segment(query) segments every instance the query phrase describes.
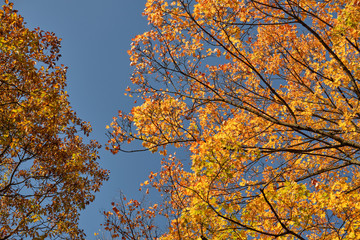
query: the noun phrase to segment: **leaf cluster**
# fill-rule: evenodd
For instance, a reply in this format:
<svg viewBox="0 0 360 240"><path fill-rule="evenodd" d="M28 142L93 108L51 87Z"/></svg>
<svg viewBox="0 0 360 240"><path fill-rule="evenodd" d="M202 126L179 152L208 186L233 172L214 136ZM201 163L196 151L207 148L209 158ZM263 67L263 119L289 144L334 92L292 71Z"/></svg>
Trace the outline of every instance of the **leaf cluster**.
<svg viewBox="0 0 360 240"><path fill-rule="evenodd" d="M134 71L131 79L134 85L131 95L141 98L142 104L135 106L129 114L121 114L112 124L108 146L113 152L126 151L125 143L141 140L145 150L158 151L165 156L163 167L151 184L170 199L163 202L164 209L172 209L173 215L167 215L171 221L168 231L160 239L194 239L198 238L219 239L354 239L359 235L360 213L359 203L360 89L359 1L332 0L328 1L296 0L148 0L144 13L153 29L134 38L129 54ZM191 169L184 169L180 161L165 151L171 145L190 152Z"/></svg>
<svg viewBox="0 0 360 240"><path fill-rule="evenodd" d="M37 29L32 31L25 27L23 19L7 0L0 11L0 207L0 239L21 239L25 238L38 239L50 238L83 239L85 235L82 230L78 228L79 211L94 200L94 192L98 191L103 181L107 179L108 173L99 167L97 160L99 144L95 141L86 144L79 133L83 132L87 137L91 130L90 124L79 119L69 105L68 95L65 90L67 66L57 65L61 41L54 34Z"/></svg>

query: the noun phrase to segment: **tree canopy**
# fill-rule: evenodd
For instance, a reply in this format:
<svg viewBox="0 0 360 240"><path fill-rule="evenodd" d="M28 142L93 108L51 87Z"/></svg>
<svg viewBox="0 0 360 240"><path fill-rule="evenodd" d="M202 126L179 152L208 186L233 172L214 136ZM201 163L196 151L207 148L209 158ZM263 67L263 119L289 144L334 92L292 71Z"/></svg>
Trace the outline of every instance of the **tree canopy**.
<svg viewBox="0 0 360 240"><path fill-rule="evenodd" d="M115 236L121 236L125 239L136 239L134 232L149 240L138 216L148 219L158 215L168 217L170 225L161 235L162 239L356 239L360 234L360 154L360 71L359 64L360 2L352 0L332 0L326 1L296 0L148 0L144 13L152 29L135 37L129 55L134 71L131 79L134 84L128 95L141 97L129 114L121 113L112 123L108 147L112 152L149 150L163 155L162 170L151 175L145 183L157 188L164 196L163 202L144 210L133 209L134 199L126 205L119 205L107 213L106 228ZM188 168L168 150L170 146L189 151L191 164ZM144 149L128 149L125 144L137 140L141 141ZM148 230L155 226L149 225Z"/></svg>
<svg viewBox="0 0 360 240"><path fill-rule="evenodd" d="M87 137L91 130L90 124L79 119L69 105L68 96L65 90L66 82L66 66L56 64L59 58L60 40L52 33L43 31L39 29L31 30L25 27L23 18L13 8L13 4L6 1L0 12L0 170L0 239L42 239L46 238L83 239L85 234L78 227L79 211L94 200L94 194L108 175L107 171L100 168L97 161L99 144L95 141L85 143L78 131L83 132Z"/></svg>

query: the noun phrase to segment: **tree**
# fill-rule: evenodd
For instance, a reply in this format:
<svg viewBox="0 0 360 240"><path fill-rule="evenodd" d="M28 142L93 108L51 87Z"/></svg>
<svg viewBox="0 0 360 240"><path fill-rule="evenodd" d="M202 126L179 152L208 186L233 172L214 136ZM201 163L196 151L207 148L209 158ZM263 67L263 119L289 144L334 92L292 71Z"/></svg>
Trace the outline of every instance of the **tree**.
<svg viewBox="0 0 360 240"><path fill-rule="evenodd" d="M140 96L142 102L128 114L121 113L112 123L108 147L112 152L149 150L164 155L163 166L156 178L150 178L150 184L167 196L161 205L165 209L171 209L170 214L158 212L172 220L168 230L160 239L356 239L360 234L360 168L360 107L360 71L359 66L360 2L352 0L331 0L327 1L297 0L148 0L144 12L152 29L135 37L129 54L134 71L131 80L135 86L128 94ZM167 153L169 146L190 151L190 169L174 156ZM123 145L136 140L141 141L144 149L127 150Z"/></svg>
<svg viewBox="0 0 360 240"><path fill-rule="evenodd" d="M52 33L42 31L38 29L31 31L25 27L22 17L13 8L13 4L6 1L0 12L1 23L0 28L0 153L0 239L41 239L48 238L83 239L85 234L78 227L79 211L94 200L94 192L98 191L103 181L107 179L108 172L100 168L97 161L99 144L95 141L86 144L78 132L82 130L86 136L91 132L91 125L80 120L69 105L68 96L64 89L66 85L66 67L56 65L59 58L60 40Z"/></svg>
<svg viewBox="0 0 360 240"><path fill-rule="evenodd" d="M117 203L113 202L111 203L112 207L112 212L108 211L104 211L103 213L105 217L105 223L101 225L103 225L104 232L102 237L99 233L95 233L98 239L106 239L105 233L109 232L112 239L121 236L125 239L158 239L160 233L160 229L155 226L155 217L158 213L158 204L150 205L145 195L141 201L133 200L127 201L126 196L122 193L120 193L120 197Z"/></svg>

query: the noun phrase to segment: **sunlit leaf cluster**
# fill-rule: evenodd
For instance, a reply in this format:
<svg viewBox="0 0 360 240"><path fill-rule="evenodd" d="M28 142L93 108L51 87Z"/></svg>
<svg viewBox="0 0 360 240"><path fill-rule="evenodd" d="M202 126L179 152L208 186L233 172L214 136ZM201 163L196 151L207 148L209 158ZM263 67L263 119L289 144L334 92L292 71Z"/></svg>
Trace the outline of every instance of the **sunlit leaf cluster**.
<svg viewBox="0 0 360 240"><path fill-rule="evenodd" d="M144 12L152 29L134 38L129 54L134 71L131 79L134 85L129 91L140 103L127 115L122 113L112 122L108 148L114 152L127 150L125 143L140 140L144 148L165 155L160 173L150 183L164 195L162 207L168 211L159 213L170 220L169 226L160 239L355 239L360 235L360 180L360 71L359 64L360 2L352 0L332 0L326 1L296 0L148 0ZM171 146L190 153L191 167L183 166L181 161L166 151Z"/></svg>

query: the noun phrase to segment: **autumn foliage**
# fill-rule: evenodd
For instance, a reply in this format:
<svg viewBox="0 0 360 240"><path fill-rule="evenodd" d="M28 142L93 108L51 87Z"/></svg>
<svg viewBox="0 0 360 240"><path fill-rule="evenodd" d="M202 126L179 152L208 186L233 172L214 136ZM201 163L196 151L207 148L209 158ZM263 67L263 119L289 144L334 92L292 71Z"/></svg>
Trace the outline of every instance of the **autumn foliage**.
<svg viewBox="0 0 360 240"><path fill-rule="evenodd" d="M134 71L131 79L134 85L127 94L141 98L129 114L120 113L112 125L108 147L112 152L136 150L126 148L126 143L141 140L144 149L163 154L162 171L151 175L150 184L163 194L164 198L154 215L166 217L171 222L159 239L356 239L360 238L360 67L360 2L352 0L331 0L327 1L295 0L148 0L144 13L151 27L149 31L135 37L129 54ZM121 208L125 211L109 211L106 224L107 230L126 239L135 239L123 233L142 230L139 224L129 225L132 209ZM190 168L168 151L174 147L190 152ZM121 219L122 225L110 220Z"/></svg>
<svg viewBox="0 0 360 240"><path fill-rule="evenodd" d="M56 65L59 58L60 40L52 33L42 31L38 29L32 31L26 28L22 17L13 8L13 4L6 1L0 12L0 149L0 239L51 239L55 238L74 239L84 239L84 233L77 225L79 217L79 211L94 199L94 192L99 190L102 181L107 180L107 172L99 167L97 161L99 144L95 141L84 143L78 132L82 132L86 135L90 134L91 128L89 124L80 120L69 105L68 96L64 89L66 85L66 67Z"/></svg>

